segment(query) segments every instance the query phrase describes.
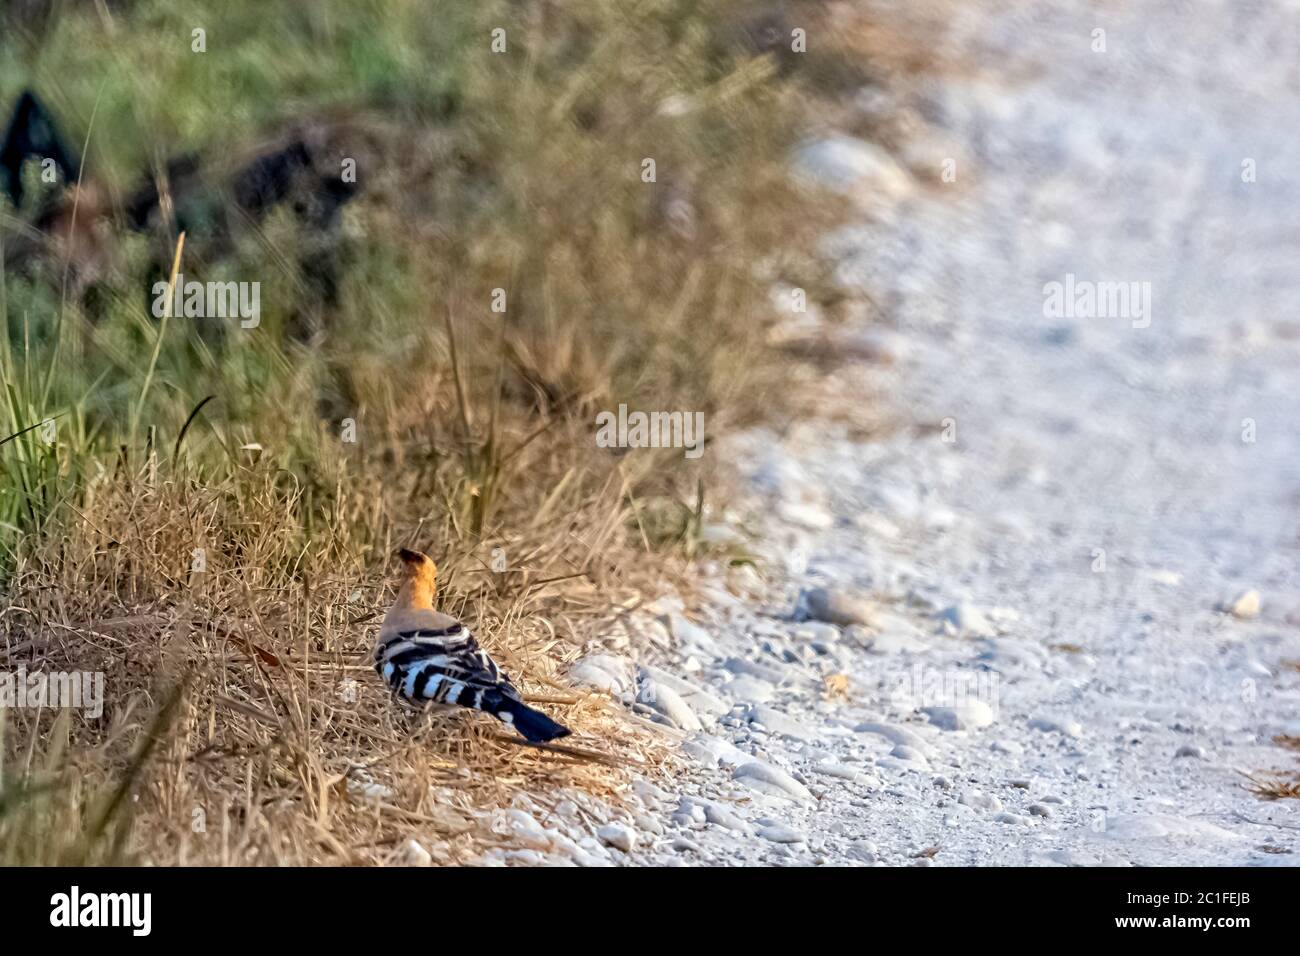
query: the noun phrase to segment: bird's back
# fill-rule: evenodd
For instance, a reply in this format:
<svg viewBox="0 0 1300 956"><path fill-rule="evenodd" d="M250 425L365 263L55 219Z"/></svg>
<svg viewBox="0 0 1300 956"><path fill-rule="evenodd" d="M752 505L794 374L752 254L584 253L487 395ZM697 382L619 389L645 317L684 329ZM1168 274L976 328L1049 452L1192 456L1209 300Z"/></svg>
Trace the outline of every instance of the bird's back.
<svg viewBox="0 0 1300 956"><path fill-rule="evenodd" d="M421 630L436 631L447 631L461 626L459 621L454 617L445 613L428 608L415 608L393 607L386 615L379 632L379 642L383 643L399 633Z"/></svg>
<svg viewBox="0 0 1300 956"><path fill-rule="evenodd" d="M399 552L408 567L408 577L382 624L374 652L374 668L396 695L414 704L456 705L482 711L510 726L532 743L544 742L570 733L567 728L524 703L522 695L473 637L468 628L450 615L434 610L435 570L432 562L418 552Z"/></svg>

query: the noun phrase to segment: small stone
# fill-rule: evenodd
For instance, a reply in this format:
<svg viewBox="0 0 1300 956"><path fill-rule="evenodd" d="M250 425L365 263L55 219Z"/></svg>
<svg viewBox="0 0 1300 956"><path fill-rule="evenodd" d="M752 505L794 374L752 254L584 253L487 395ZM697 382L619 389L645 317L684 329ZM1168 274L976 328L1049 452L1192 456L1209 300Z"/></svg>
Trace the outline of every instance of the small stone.
<svg viewBox="0 0 1300 956"><path fill-rule="evenodd" d="M977 659L993 664L995 669L1001 671L1015 667L1042 668L1048 664L1048 653L1041 647L1030 642L1008 638L982 638L980 642L981 650Z"/></svg>
<svg viewBox="0 0 1300 956"><path fill-rule="evenodd" d="M994 812L1002 810L1002 803L996 796L978 791L967 791L962 794L958 801L962 805L976 809Z"/></svg>
<svg viewBox="0 0 1300 956"><path fill-rule="evenodd" d="M686 702L673 690L652 680L646 680L642 685L638 698L639 702L648 706L667 719L676 727L688 733L694 733L702 730L702 724Z"/></svg>
<svg viewBox="0 0 1300 956"><path fill-rule="evenodd" d="M808 645L816 654L830 658L832 663L839 669L842 670L844 666L844 658L835 645L828 644L821 642L813 642Z"/></svg>
<svg viewBox="0 0 1300 956"><path fill-rule="evenodd" d="M747 597L752 598L761 596L766 592L767 586L762 577L752 564L746 563L730 565L726 573L725 583L729 592L739 597Z"/></svg>
<svg viewBox="0 0 1300 956"><path fill-rule="evenodd" d="M713 637L702 627L679 614L672 614L665 619L669 630L681 648L690 651L711 655L717 650L717 644Z"/></svg>
<svg viewBox="0 0 1300 956"><path fill-rule="evenodd" d="M1048 852L1043 857L1048 862L1060 866L1085 867L1098 865L1099 861L1096 855L1083 851L1071 849L1062 849Z"/></svg>
<svg viewBox="0 0 1300 956"><path fill-rule="evenodd" d="M751 728L762 727L769 732L803 741L815 741L818 736L816 732L792 718L769 706L759 704L750 707L748 717Z"/></svg>
<svg viewBox="0 0 1300 956"><path fill-rule="evenodd" d="M777 514L783 521L809 530L818 531L827 530L834 526L834 516L826 507L817 502L781 500L777 505Z"/></svg>
<svg viewBox="0 0 1300 956"><path fill-rule="evenodd" d="M641 680L653 680L656 684L672 689L698 715L702 714L712 718L726 713L731 709L730 705L709 691L673 673L651 665L644 665L638 669Z"/></svg>
<svg viewBox="0 0 1300 956"><path fill-rule="evenodd" d="M1152 581L1156 583L1171 587L1177 587L1181 585L1183 578L1182 573L1167 569L1153 569L1146 572L1146 576Z"/></svg>
<svg viewBox="0 0 1300 956"><path fill-rule="evenodd" d="M717 804L710 803L704 805L704 812L706 821L711 824L735 831L745 833L749 832L750 828L748 824L729 810Z"/></svg>
<svg viewBox="0 0 1300 956"><path fill-rule="evenodd" d="M752 761L737 768L734 772L734 778L765 792L807 803L813 803L813 796L807 788L782 769L761 761Z"/></svg>
<svg viewBox="0 0 1300 956"><path fill-rule="evenodd" d="M1030 805L1027 809L1031 816L1037 816L1045 818L1049 818L1053 816L1053 812L1051 808L1044 803L1035 803Z"/></svg>
<svg viewBox="0 0 1300 956"><path fill-rule="evenodd" d="M654 835L662 835L664 831L663 826L657 818L643 813L639 813L634 816L634 820L638 828Z"/></svg>
<svg viewBox="0 0 1300 956"><path fill-rule="evenodd" d="M806 843L806 837L800 832L784 825L777 824L761 827L757 835L772 842L784 844Z"/></svg>
<svg viewBox="0 0 1300 956"><path fill-rule="evenodd" d="M1185 744L1178 748L1175 754L1175 758L1193 758L1202 760L1206 758L1206 752L1203 747L1197 745Z"/></svg>
<svg viewBox="0 0 1300 956"><path fill-rule="evenodd" d="M613 823L599 828L596 833L597 838L605 845L618 849L625 853L629 853L636 846L636 834L631 828L621 824Z"/></svg>
<svg viewBox="0 0 1300 956"><path fill-rule="evenodd" d="M1253 589L1242 592L1224 606L1224 610L1240 619L1252 619L1258 617L1261 609L1261 598L1259 592Z"/></svg>
<svg viewBox="0 0 1300 956"><path fill-rule="evenodd" d="M539 851L526 849L506 851L503 855L504 861L536 867L545 866L550 862L546 856Z"/></svg>
<svg viewBox="0 0 1300 956"><path fill-rule="evenodd" d="M684 822L685 825L700 824L706 822L707 816L706 805L697 803L684 796L680 801L674 816Z"/></svg>
<svg viewBox="0 0 1300 956"><path fill-rule="evenodd" d="M635 616L622 618L614 622L604 639L606 645L619 650L644 646L647 642L665 650L672 650L672 640L667 628L659 618Z"/></svg>
<svg viewBox="0 0 1300 956"><path fill-rule="evenodd" d="M850 592L823 588L812 588L803 593L803 603L808 616L813 620L846 627L852 625L869 625L876 619L877 609L875 603L862 595Z"/></svg>
<svg viewBox="0 0 1300 956"><path fill-rule="evenodd" d="M919 653L927 648L926 633L909 618L897 614L882 612L877 617L869 632L864 626L853 626L845 630L845 636L851 638L861 647L877 655L908 653Z"/></svg>
<svg viewBox="0 0 1300 956"><path fill-rule="evenodd" d="M741 750L726 739L705 734L699 734L694 738L682 742L682 749L702 763L711 767L721 764L731 768L748 762L752 759L751 755Z"/></svg>
<svg viewBox="0 0 1300 956"><path fill-rule="evenodd" d="M925 753L913 747L903 744L897 744L890 752L890 756L904 762L913 763L924 764L928 763L928 759Z"/></svg>
<svg viewBox="0 0 1300 956"><path fill-rule="evenodd" d="M834 189L871 196L898 198L910 192L914 185L912 178L891 154L879 145L844 134L835 134L801 145L796 151L793 164L799 173Z"/></svg>
<svg viewBox="0 0 1300 956"><path fill-rule="evenodd" d="M582 845L562 834L556 833L554 841L556 849L567 855L577 866L592 868L609 866L610 859L603 846L590 837L585 837Z"/></svg>
<svg viewBox="0 0 1300 956"><path fill-rule="evenodd" d="M724 523L716 522L709 522L700 527L698 537L699 543L713 547L723 548L743 545L746 540L745 535L735 527Z"/></svg>
<svg viewBox="0 0 1300 956"><path fill-rule="evenodd" d="M864 775L859 769L841 764L830 762L823 762L815 765L814 770L818 773L856 783Z"/></svg>
<svg viewBox="0 0 1300 956"><path fill-rule="evenodd" d="M635 686L634 669L630 661L619 655L607 653L600 653L586 656L575 663L568 672L569 680L574 684L590 687L617 697L633 691Z"/></svg>
<svg viewBox="0 0 1300 956"><path fill-rule="evenodd" d="M678 852L684 852L697 853L701 852L700 846L692 841L683 837L678 837L673 840L671 845L672 849Z"/></svg>
<svg viewBox="0 0 1300 956"><path fill-rule="evenodd" d="M686 606L677 594L666 593L658 596L644 605L644 610L654 615L662 617L682 612Z"/></svg>
<svg viewBox="0 0 1300 956"><path fill-rule="evenodd" d="M403 845L400 859L403 865L424 867L432 865L433 861L432 855L417 841L411 837Z"/></svg>
<svg viewBox="0 0 1300 956"><path fill-rule="evenodd" d="M830 647L836 644L841 638L841 631L836 625L816 620L805 622L794 630L794 639L806 642L815 647L819 645Z"/></svg>
<svg viewBox="0 0 1300 956"><path fill-rule="evenodd" d="M872 842L864 840L860 840L854 842L847 851L847 855L854 859L868 863L875 863L879 859L877 846Z"/></svg>
<svg viewBox="0 0 1300 956"><path fill-rule="evenodd" d="M644 802L651 805L664 805L670 800L670 796L652 782L642 779L635 779L631 786L634 793ZM572 809L572 814L574 818L578 817L576 805L567 800L562 804Z"/></svg>
<svg viewBox="0 0 1300 956"><path fill-rule="evenodd" d="M553 842L553 833L542 825L529 814L520 809L510 808L499 812L498 832L507 832L515 842L529 848L541 850L549 850Z"/></svg>
<svg viewBox="0 0 1300 956"><path fill-rule="evenodd" d="M1068 737L1076 738L1082 735L1083 730L1082 725L1075 721L1067 719L1060 719L1045 717L1039 717L1029 720L1030 728L1046 732L1056 732Z"/></svg>
<svg viewBox="0 0 1300 956"><path fill-rule="evenodd" d="M367 779L349 779L347 785L349 795L364 801L380 802L392 799L395 795L395 791L386 785Z"/></svg>
<svg viewBox="0 0 1300 956"><path fill-rule="evenodd" d="M907 728L892 724L877 722L865 722L854 727L856 733L869 733L883 737L892 743L905 745L921 751L928 751L929 745L919 734Z"/></svg>
<svg viewBox="0 0 1300 956"><path fill-rule="evenodd" d="M948 731L971 730L982 728L991 725L996 717L988 704L976 699L964 700L952 707L922 707L922 712L926 714L932 724Z"/></svg>
<svg viewBox="0 0 1300 956"><path fill-rule="evenodd" d="M988 638L995 636L996 631L982 610L967 602L959 602L942 611L939 615L940 622L948 624L958 635Z"/></svg>
<svg viewBox="0 0 1300 956"><path fill-rule="evenodd" d="M1014 813L1006 812L1000 812L993 817L994 821L999 823L1021 825L1025 825L1030 823L1029 818Z"/></svg>
<svg viewBox="0 0 1300 956"><path fill-rule="evenodd" d="M738 676L722 688L735 700L751 704L765 703L772 700L775 696L775 687L767 681L747 676Z"/></svg>
<svg viewBox="0 0 1300 956"><path fill-rule="evenodd" d="M737 657L732 657L725 662L724 667L730 672L739 676L749 677L763 681L774 686L780 686L790 683L790 678L787 670L777 666L766 664Z"/></svg>

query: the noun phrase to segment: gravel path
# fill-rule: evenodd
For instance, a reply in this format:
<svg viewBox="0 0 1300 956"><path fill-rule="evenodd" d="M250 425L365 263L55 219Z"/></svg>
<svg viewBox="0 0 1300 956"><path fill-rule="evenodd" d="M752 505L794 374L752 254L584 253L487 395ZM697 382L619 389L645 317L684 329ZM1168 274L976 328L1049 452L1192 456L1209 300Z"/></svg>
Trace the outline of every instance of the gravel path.
<svg viewBox="0 0 1300 956"><path fill-rule="evenodd" d="M643 812L588 840L581 862L950 865L1295 864L1300 858L1300 800L1263 801L1246 789L1242 771L1300 770L1300 754L1273 743L1276 734L1300 734L1300 220L1300 5L1269 0L1188 4L1143 0L1092 13L1077 1L994 15L995 2L961 4L944 46L980 68L863 108L913 111L925 124L906 158L915 171L956 158L957 183L911 186L902 200L834 240L845 283L869 288L894 327L875 341L898 358L892 369L856 368L843 381L885 391L902 428L871 442L827 421L780 435L759 431L729 439L724 452L745 465L748 493L710 532L724 539L736 525L759 529L758 557L789 576L760 582L742 570L706 586L687 606L663 599L640 622L676 648L641 657L639 672L623 657L590 658L576 677L600 683L682 729L693 768L675 791L639 784ZM1045 284L1149 282L1149 310L1049 315ZM899 172L851 149L833 153L865 187L887 175L895 197ZM1095 28L1105 29L1106 52L1093 51Z"/></svg>

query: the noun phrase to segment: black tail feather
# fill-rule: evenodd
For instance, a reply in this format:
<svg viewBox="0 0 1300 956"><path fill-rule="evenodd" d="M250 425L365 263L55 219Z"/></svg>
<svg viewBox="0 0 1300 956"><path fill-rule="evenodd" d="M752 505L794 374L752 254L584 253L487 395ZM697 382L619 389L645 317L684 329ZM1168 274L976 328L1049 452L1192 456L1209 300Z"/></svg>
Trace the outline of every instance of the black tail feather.
<svg viewBox="0 0 1300 956"><path fill-rule="evenodd" d="M570 730L539 711L534 709L519 701L507 698L505 709L513 718L513 727L519 734L532 743L542 743L571 734Z"/></svg>

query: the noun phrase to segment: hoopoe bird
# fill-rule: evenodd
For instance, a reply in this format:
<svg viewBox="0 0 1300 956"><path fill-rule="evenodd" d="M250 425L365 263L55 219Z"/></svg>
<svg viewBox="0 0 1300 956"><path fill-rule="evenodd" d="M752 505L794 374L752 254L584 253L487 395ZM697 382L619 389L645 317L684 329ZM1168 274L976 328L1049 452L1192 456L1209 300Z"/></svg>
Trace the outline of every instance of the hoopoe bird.
<svg viewBox="0 0 1300 956"><path fill-rule="evenodd" d="M417 706L427 703L467 707L487 713L514 729L530 742L541 743L570 734L570 730L524 703L518 690L479 645L466 627L451 616L435 610L437 565L423 553L402 548L397 554L404 564L405 579L381 626L374 653L375 668L394 693Z"/></svg>

